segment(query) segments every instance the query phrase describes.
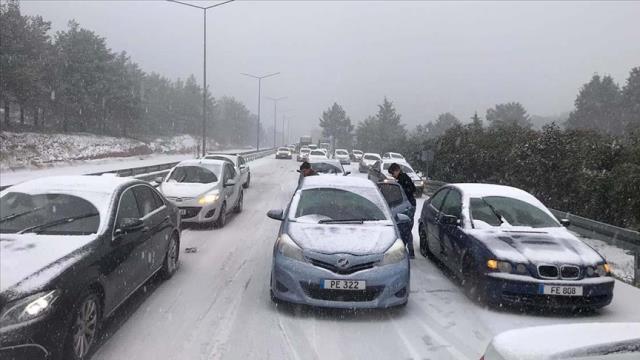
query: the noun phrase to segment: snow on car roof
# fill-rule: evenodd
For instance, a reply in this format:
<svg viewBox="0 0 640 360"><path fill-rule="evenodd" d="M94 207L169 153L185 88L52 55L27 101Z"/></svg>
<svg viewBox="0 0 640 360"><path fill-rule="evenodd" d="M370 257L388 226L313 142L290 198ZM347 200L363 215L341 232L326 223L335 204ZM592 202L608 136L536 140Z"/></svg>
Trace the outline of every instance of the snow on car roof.
<svg viewBox="0 0 640 360"><path fill-rule="evenodd" d="M635 341L640 341L640 323L585 323L583 324L565 324L531 327L506 331L496 336L489 346L488 351L496 352L506 359L522 359L520 360L555 358L559 355L563 357L574 357L570 354L583 355L591 349L605 350L607 344Z"/></svg>
<svg viewBox="0 0 640 360"><path fill-rule="evenodd" d="M190 160L185 160L180 162L175 166L195 166L208 165L206 164L213 165L223 165L227 162L226 160L212 159L188 159Z"/></svg>
<svg viewBox="0 0 640 360"><path fill-rule="evenodd" d="M453 183L448 185L452 186L458 189L467 197L503 196L513 198L536 205L544 208L544 205L535 197L526 191L513 187L502 185L476 183Z"/></svg>
<svg viewBox="0 0 640 360"><path fill-rule="evenodd" d="M75 192L92 192L111 193L116 189L122 185L131 182L137 181L129 177L85 175L74 175L72 176L55 176L38 178L20 183L10 187L4 191L31 193L39 193L43 192L72 190Z"/></svg>
<svg viewBox="0 0 640 360"><path fill-rule="evenodd" d="M303 189L323 187L335 188L356 187L376 188L376 185L371 181L365 178L348 176L339 176L335 177L331 176L309 176L304 178L301 187Z"/></svg>

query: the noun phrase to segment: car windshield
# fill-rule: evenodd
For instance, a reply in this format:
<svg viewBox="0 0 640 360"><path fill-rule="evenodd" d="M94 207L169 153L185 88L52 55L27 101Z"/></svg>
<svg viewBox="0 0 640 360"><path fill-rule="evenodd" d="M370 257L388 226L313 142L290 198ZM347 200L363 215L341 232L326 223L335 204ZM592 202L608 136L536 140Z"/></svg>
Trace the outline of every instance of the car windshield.
<svg viewBox="0 0 640 360"><path fill-rule="evenodd" d="M290 149L285 147L281 147L277 149L277 151L282 152L286 152L290 151Z"/></svg>
<svg viewBox="0 0 640 360"><path fill-rule="evenodd" d="M314 221L331 220L362 220L369 221L386 220L385 212L373 201L362 192L358 193L346 190L331 188L314 188L301 191L294 214L294 218L300 220L310 220Z"/></svg>
<svg viewBox="0 0 640 360"><path fill-rule="evenodd" d="M304 148L300 150L300 153L309 153L311 150L307 148Z"/></svg>
<svg viewBox="0 0 640 360"><path fill-rule="evenodd" d="M345 156L343 155L348 155L348 152L345 150L336 150L336 155L340 155Z"/></svg>
<svg viewBox="0 0 640 360"><path fill-rule="evenodd" d="M325 152L320 150L312 150L310 153L310 155L318 155L325 156Z"/></svg>
<svg viewBox="0 0 640 360"><path fill-rule="evenodd" d="M406 165L399 163L397 163L400 167L403 173L413 173L414 171L412 168ZM393 163L383 163L383 170L388 170L390 166Z"/></svg>
<svg viewBox="0 0 640 360"><path fill-rule="evenodd" d="M73 235L83 235L97 233L100 222L100 216L97 208L90 202L78 196L60 193L30 194L15 192L8 192L0 198L0 233L36 232L40 234Z"/></svg>
<svg viewBox="0 0 640 360"><path fill-rule="evenodd" d="M207 164L209 165L197 166L179 166L175 168L167 179L166 182L191 183L213 183L218 181L218 177L221 171L221 164Z"/></svg>
<svg viewBox="0 0 640 360"><path fill-rule="evenodd" d="M474 198L470 198L470 206L471 216L475 223L477 220L492 226L500 226L504 224L515 226L520 226L536 228L559 227L559 223L541 209L527 202L514 198L498 196L486 196L488 197Z"/></svg>
<svg viewBox="0 0 640 360"><path fill-rule="evenodd" d="M344 172L342 166L338 166L337 164L326 163L322 162L313 162L309 165L311 165L312 169L319 173L328 174L340 174Z"/></svg>

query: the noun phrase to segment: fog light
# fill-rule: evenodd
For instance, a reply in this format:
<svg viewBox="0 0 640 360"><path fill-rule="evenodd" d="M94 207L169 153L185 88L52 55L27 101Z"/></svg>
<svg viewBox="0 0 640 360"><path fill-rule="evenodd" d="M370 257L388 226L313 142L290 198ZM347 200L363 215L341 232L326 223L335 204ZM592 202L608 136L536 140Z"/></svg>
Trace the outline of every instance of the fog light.
<svg viewBox="0 0 640 360"><path fill-rule="evenodd" d="M525 265L523 264L518 264L516 267L516 271L521 274L522 274L526 273L527 269Z"/></svg>

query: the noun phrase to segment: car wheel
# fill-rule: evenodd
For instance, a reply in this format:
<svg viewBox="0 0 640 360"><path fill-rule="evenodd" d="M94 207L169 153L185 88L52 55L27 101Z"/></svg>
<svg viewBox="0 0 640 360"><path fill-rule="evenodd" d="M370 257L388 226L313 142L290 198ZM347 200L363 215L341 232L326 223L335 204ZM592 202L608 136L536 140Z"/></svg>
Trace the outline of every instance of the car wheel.
<svg viewBox="0 0 640 360"><path fill-rule="evenodd" d="M226 202L222 204L218 218L215 222L214 225L216 228L222 228L225 226L226 222Z"/></svg>
<svg viewBox="0 0 640 360"><path fill-rule="evenodd" d="M100 329L102 312L100 299L96 293L88 290L81 296L75 308L72 321L67 338L65 359L83 360L88 358L92 351L98 337L98 333Z"/></svg>
<svg viewBox="0 0 640 360"><path fill-rule="evenodd" d="M176 271L178 267L179 263L179 244L178 235L174 233L171 236L168 246L167 252L161 270L162 277L165 279L171 278Z"/></svg>
<svg viewBox="0 0 640 360"><path fill-rule="evenodd" d="M251 175L249 172L247 179L247 181L243 184L243 188L245 189L249 188L250 185Z"/></svg>
<svg viewBox="0 0 640 360"><path fill-rule="evenodd" d="M466 255L463 263L462 285L467 296L470 300L480 303L486 303L486 286L482 275L478 272L474 262L470 255Z"/></svg>
<svg viewBox="0 0 640 360"><path fill-rule="evenodd" d="M429 259L433 259L434 257L432 252L430 251L428 243L428 235L426 230L423 224L421 222L419 225L420 248L420 252L422 256Z"/></svg>
<svg viewBox="0 0 640 360"><path fill-rule="evenodd" d="M243 192L241 191L236 205L234 209L234 212L237 213L241 213L243 209Z"/></svg>

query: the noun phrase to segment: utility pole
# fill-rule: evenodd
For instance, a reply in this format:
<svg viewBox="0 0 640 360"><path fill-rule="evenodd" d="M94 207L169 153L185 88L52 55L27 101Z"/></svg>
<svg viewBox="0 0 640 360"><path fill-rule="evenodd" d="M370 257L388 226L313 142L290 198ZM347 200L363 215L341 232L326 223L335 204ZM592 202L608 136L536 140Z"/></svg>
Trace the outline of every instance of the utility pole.
<svg viewBox="0 0 640 360"><path fill-rule="evenodd" d="M259 150L260 140L260 124L261 102L260 104L261 96L261 83L262 79L266 78L280 74L280 72L275 72L277 73L272 73L267 75L259 76L247 73L241 73L241 75L244 75L258 80L258 114L257 133L256 150Z"/></svg>
<svg viewBox="0 0 640 360"><path fill-rule="evenodd" d="M203 11L203 80L203 92L202 125L202 156L206 155L206 110L208 87L207 89L206 68L206 57L207 53L206 40L206 20L207 10L216 7L235 1L231 0L224 1L220 3L205 7L195 5L188 3L175 0L167 0L167 1L186 6L199 9Z"/></svg>
<svg viewBox="0 0 640 360"><path fill-rule="evenodd" d="M274 103L274 120L273 139L273 143L275 148L276 146L276 141L277 143L276 136L276 131L277 111L277 103L281 100L283 100L287 98L288 97L281 97L277 98L265 97L268 99L273 101Z"/></svg>

